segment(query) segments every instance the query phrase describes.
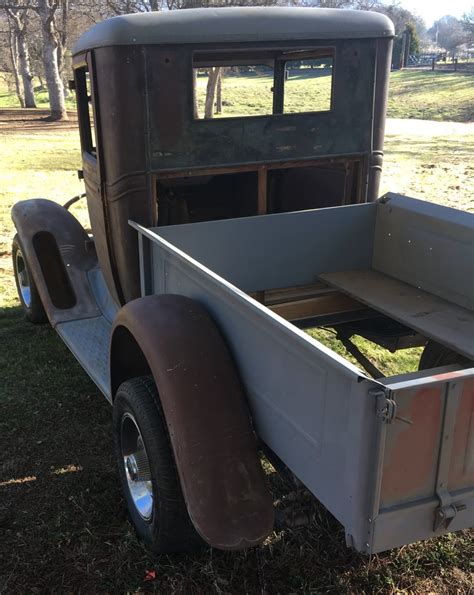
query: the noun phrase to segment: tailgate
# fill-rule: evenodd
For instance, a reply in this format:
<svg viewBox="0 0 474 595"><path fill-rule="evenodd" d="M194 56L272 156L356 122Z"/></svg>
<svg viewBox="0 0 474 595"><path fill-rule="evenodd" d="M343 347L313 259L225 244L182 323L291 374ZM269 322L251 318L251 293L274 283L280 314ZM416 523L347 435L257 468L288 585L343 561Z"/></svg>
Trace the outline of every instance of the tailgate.
<svg viewBox="0 0 474 595"><path fill-rule="evenodd" d="M447 372L424 378L417 377L385 384L388 390L380 395L382 424L378 438L374 498L371 517L369 521L369 539L371 552L382 551L419 540L474 526L474 369Z"/></svg>

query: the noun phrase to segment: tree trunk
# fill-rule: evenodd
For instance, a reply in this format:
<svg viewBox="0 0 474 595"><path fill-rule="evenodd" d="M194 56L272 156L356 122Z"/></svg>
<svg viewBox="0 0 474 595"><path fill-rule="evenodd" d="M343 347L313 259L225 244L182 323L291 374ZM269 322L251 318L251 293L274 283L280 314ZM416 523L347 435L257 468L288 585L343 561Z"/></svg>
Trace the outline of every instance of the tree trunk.
<svg viewBox="0 0 474 595"><path fill-rule="evenodd" d="M206 93L205 108L204 119L212 119L214 114L213 113L214 102L217 83L220 67L214 67L209 69L208 81L207 86Z"/></svg>
<svg viewBox="0 0 474 595"><path fill-rule="evenodd" d="M217 82L216 95L216 114L221 114L222 112L222 68L218 68Z"/></svg>
<svg viewBox="0 0 474 595"><path fill-rule="evenodd" d="M197 94L197 69L193 67L193 111L194 119L199 119L198 97Z"/></svg>
<svg viewBox="0 0 474 595"><path fill-rule="evenodd" d="M59 71L58 64L58 46L55 16L57 5L49 6L49 0L38 0L37 10L41 20L42 26L42 30L43 48L42 53L44 70L50 105L50 120L67 120L68 118L66 110L63 85Z"/></svg>
<svg viewBox="0 0 474 595"><path fill-rule="evenodd" d="M10 19L9 21L9 44L10 54L15 85L15 89L21 108L25 107L24 97L23 92L21 85L19 70L18 65L19 65L17 36L11 26Z"/></svg>
<svg viewBox="0 0 474 595"><path fill-rule="evenodd" d="M23 83L25 106L27 108L36 108L35 98L34 94L33 77L31 73L29 53L26 37L26 13L22 18L23 22L17 33L19 64L19 68Z"/></svg>

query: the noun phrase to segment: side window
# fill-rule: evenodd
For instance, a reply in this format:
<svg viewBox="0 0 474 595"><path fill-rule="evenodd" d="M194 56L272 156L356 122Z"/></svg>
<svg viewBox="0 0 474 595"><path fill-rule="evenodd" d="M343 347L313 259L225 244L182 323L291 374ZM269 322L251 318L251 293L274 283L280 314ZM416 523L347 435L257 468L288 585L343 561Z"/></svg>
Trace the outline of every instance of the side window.
<svg viewBox="0 0 474 595"><path fill-rule="evenodd" d="M86 67L80 67L76 72L76 82L79 122L81 141L83 150L94 157L97 157L97 148L92 99L92 92L90 75Z"/></svg>
<svg viewBox="0 0 474 595"><path fill-rule="evenodd" d="M314 112L330 111L332 102L333 62L333 57L329 57L299 60L285 61L285 71L284 94L283 113Z"/></svg>

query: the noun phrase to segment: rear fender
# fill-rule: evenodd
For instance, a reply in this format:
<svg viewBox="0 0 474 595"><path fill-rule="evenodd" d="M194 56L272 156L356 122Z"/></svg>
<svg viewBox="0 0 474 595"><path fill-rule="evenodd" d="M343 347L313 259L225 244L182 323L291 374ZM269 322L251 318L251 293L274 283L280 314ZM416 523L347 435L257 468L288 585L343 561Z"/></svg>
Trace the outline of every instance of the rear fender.
<svg viewBox="0 0 474 595"><path fill-rule="evenodd" d="M119 312L114 323L111 340L111 389L114 396L120 383L125 379L125 367L139 374L150 370L155 380L168 427L182 488L189 514L196 529L209 544L219 549L238 549L256 545L266 538L273 528L273 505L260 463L244 391L227 347L217 327L203 307L195 301L183 296L166 294L144 297L128 303Z"/></svg>

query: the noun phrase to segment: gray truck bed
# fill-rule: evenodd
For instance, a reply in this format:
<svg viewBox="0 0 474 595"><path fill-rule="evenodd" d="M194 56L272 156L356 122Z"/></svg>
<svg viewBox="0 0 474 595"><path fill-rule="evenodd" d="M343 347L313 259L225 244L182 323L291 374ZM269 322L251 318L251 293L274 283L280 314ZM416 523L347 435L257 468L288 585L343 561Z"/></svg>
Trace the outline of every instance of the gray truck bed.
<svg viewBox="0 0 474 595"><path fill-rule="evenodd" d="M458 367L428 370L378 382L292 324L294 303L275 310L275 295L303 296L305 316L314 305L319 314L335 303L340 311L357 312L357 300L385 312L430 336L470 354L469 334L459 325L443 329L433 307L431 316L410 306L407 310L395 298L406 285L407 296L423 295L432 307L443 303L454 318L462 311L471 321L474 308L474 215L390 194L377 203L149 229L131 223L138 230L143 294L178 293L197 300L208 309L228 342L247 393L259 439L264 441L345 527L347 542L359 551L371 553L474 525L474 368ZM356 279L362 270L367 282L376 279L373 296L367 287L349 288L347 278ZM358 299L317 284L322 277Z"/></svg>

